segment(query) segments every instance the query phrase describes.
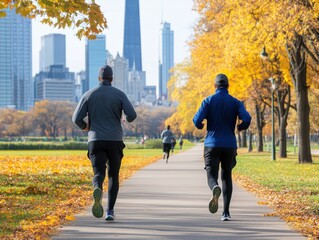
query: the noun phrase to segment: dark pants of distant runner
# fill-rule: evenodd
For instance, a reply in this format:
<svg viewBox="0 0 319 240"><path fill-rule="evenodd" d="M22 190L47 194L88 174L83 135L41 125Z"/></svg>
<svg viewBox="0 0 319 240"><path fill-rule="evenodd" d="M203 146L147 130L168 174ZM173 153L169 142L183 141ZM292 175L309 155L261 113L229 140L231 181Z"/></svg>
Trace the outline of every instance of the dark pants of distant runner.
<svg viewBox="0 0 319 240"><path fill-rule="evenodd" d="M94 188L97 187L103 189L103 184L106 174L106 167L108 172L108 210L113 210L116 201L119 188L119 173L123 156L123 149L125 148L125 144L121 141L93 141L88 143L88 156L91 162L94 174L93 180L92 180Z"/></svg>
<svg viewBox="0 0 319 240"><path fill-rule="evenodd" d="M172 143L171 146L171 151L173 154L174 150L176 143Z"/></svg>
<svg viewBox="0 0 319 240"><path fill-rule="evenodd" d="M169 154L171 149L171 143L163 143L163 152L167 154L167 160L169 158Z"/></svg>
<svg viewBox="0 0 319 240"><path fill-rule="evenodd" d="M207 174L207 179L209 188L213 191L214 186L218 185L218 180L219 164L221 164L221 171L222 189L223 193L224 211L229 212L229 208L232 195L233 186L232 185L232 169L236 164L236 157L237 153L236 149L230 148L220 148L204 147L204 151L205 167Z"/></svg>

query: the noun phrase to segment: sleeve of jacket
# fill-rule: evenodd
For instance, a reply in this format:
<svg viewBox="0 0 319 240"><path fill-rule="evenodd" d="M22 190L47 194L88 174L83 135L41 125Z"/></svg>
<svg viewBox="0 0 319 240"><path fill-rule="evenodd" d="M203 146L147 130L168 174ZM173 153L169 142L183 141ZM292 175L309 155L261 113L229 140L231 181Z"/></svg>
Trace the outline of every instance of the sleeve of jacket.
<svg viewBox="0 0 319 240"><path fill-rule="evenodd" d="M206 117L207 113L207 99L205 99L202 103L199 109L195 115L193 119L193 122L196 128L201 129L204 127L203 121Z"/></svg>
<svg viewBox="0 0 319 240"><path fill-rule="evenodd" d="M137 114L133 106L125 94L123 94L122 102L122 106L124 113L126 117L126 121L131 122L132 122L136 119L137 115Z"/></svg>
<svg viewBox="0 0 319 240"><path fill-rule="evenodd" d="M78 104L73 114L72 119L73 123L79 127L80 129L84 129L87 125L87 124L83 119L87 116L88 112L88 105L86 95L83 95Z"/></svg>
<svg viewBox="0 0 319 240"><path fill-rule="evenodd" d="M249 126L251 122L251 117L247 110L245 108L242 102L238 101L238 117L241 121L241 122L238 126L237 124L237 128L240 132L242 130L246 130Z"/></svg>

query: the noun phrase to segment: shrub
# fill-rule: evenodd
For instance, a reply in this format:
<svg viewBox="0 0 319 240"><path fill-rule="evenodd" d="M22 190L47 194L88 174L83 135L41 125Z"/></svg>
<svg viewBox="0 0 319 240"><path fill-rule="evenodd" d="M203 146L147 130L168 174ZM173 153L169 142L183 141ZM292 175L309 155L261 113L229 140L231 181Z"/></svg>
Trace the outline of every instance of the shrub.
<svg viewBox="0 0 319 240"><path fill-rule="evenodd" d="M145 144L146 146L146 148L155 149L161 149L162 147L162 140L160 139L153 139L149 140L146 140Z"/></svg>
<svg viewBox="0 0 319 240"><path fill-rule="evenodd" d="M86 150L87 148L87 143L81 142L0 142L0 150Z"/></svg>

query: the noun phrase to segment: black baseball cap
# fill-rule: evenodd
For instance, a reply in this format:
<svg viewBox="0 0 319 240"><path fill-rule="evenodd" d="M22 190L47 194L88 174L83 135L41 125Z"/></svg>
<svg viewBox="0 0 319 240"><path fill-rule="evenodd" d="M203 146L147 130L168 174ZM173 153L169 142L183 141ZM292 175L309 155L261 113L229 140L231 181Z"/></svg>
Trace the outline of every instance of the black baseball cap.
<svg viewBox="0 0 319 240"><path fill-rule="evenodd" d="M104 65L106 66L101 67L99 73L99 77L102 79L113 79L113 72L112 68L108 65Z"/></svg>
<svg viewBox="0 0 319 240"><path fill-rule="evenodd" d="M228 81L228 77L224 74L218 74L215 79L215 84L218 86L228 86L229 82Z"/></svg>

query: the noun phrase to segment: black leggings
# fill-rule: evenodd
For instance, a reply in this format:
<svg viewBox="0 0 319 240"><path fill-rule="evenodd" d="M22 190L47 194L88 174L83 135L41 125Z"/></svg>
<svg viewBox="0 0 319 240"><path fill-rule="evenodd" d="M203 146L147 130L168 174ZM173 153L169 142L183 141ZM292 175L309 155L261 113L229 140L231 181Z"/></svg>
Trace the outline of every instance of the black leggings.
<svg viewBox="0 0 319 240"><path fill-rule="evenodd" d="M167 154L167 160L169 158L169 154L171 149L171 145L172 147L171 143L163 143L163 152Z"/></svg>
<svg viewBox="0 0 319 240"><path fill-rule="evenodd" d="M207 177L208 185L211 190L218 184L218 179L219 165L221 162L221 171L222 189L223 195L224 211L229 212L229 208L232 195L233 188L232 181L232 169L236 164L236 149L230 148L218 148L204 147L205 168L207 173Z"/></svg>
<svg viewBox="0 0 319 240"><path fill-rule="evenodd" d="M119 188L119 173L123 156L123 150L125 146L124 142L118 141L93 141L88 143L88 156L91 162L94 174L92 182L94 187L98 187L103 189L103 184L106 174L106 167L108 171L108 210L113 210L116 201Z"/></svg>

